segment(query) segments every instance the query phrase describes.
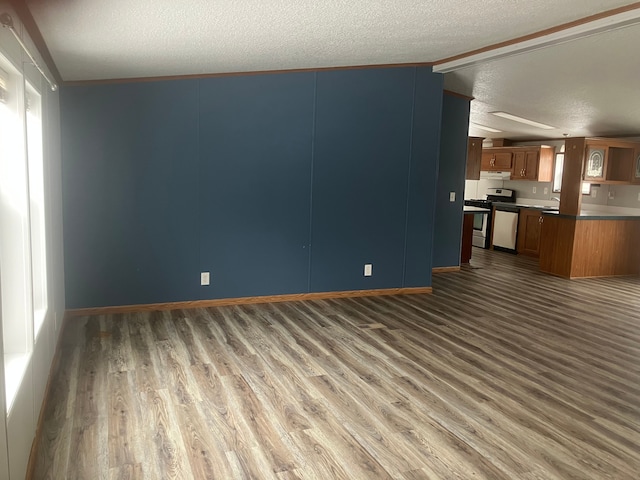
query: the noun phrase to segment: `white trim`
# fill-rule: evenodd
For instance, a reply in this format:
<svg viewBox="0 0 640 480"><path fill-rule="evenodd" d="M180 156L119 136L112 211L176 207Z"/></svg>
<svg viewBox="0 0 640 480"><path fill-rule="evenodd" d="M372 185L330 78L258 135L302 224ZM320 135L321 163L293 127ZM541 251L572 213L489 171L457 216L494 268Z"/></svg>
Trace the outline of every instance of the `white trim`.
<svg viewBox="0 0 640 480"><path fill-rule="evenodd" d="M586 37L640 23L640 8L613 15L559 31L510 45L496 48L443 63L436 63L433 67L433 72L440 73L448 73L490 61L528 52L564 43Z"/></svg>

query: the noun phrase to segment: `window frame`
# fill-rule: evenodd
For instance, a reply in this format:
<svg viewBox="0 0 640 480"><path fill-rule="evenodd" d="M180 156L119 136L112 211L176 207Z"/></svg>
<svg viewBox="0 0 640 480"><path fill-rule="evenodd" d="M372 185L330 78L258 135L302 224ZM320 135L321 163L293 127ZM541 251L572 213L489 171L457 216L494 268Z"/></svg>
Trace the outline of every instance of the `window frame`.
<svg viewBox="0 0 640 480"><path fill-rule="evenodd" d="M562 145L559 152L558 151L555 155L553 172L552 189L552 193L560 193L562 184L562 175L564 166L565 152L565 147L566 146ZM591 183L587 182L582 182L581 191L582 195L591 195Z"/></svg>
<svg viewBox="0 0 640 480"><path fill-rule="evenodd" d="M32 83L25 79L25 127L28 180L30 239L32 302L33 334L35 339L45 321L49 306L48 298L47 263L47 212L45 184L44 148L43 127L43 108L42 95Z"/></svg>

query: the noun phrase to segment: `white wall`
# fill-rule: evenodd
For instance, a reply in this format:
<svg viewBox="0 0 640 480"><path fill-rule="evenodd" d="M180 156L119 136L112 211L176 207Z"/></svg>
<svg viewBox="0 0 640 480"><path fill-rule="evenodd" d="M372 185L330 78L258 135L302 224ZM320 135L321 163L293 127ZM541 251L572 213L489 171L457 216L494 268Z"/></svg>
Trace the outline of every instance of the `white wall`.
<svg viewBox="0 0 640 480"><path fill-rule="evenodd" d="M6 433L5 422L0 422L0 479L24 480L30 452L58 337L64 313L64 288L62 226L62 202L59 92L52 92L34 67L22 62L29 62L28 57L21 50L8 29L2 28L0 32L0 50L41 93L43 109L43 133L45 173L45 192L47 215L47 275L49 308L40 332L34 340L33 351L25 374L10 413L6 418ZM7 11L12 15L16 29L42 66L45 66L35 47L25 33L17 15L3 1L0 13ZM0 402L1 411L5 412L4 393ZM0 363L3 363L4 351L0 355ZM6 454L5 441L8 446L8 460ZM4 372L4 365L0 365L0 371Z"/></svg>
<svg viewBox="0 0 640 480"><path fill-rule="evenodd" d="M505 183L503 180L491 179L484 179L480 180L465 180L465 187L464 198L465 200L472 199L485 199L489 188L505 188Z"/></svg>

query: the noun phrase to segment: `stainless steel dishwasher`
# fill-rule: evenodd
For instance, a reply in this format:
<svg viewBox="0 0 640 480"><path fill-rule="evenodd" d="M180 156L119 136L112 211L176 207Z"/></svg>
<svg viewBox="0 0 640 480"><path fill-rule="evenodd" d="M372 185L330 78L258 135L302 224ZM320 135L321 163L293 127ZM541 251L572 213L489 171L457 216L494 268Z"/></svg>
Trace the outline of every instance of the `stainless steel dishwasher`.
<svg viewBox="0 0 640 480"><path fill-rule="evenodd" d="M519 209L515 207L503 206L495 206L493 233L493 246L495 250L505 251L511 253L517 253L516 249Z"/></svg>

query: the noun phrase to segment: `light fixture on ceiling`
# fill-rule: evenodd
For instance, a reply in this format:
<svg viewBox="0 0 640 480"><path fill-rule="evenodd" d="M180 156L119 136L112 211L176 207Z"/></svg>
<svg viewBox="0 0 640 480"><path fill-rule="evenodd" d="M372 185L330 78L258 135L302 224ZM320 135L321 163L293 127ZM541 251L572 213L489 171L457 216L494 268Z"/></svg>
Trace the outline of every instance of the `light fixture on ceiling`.
<svg viewBox="0 0 640 480"><path fill-rule="evenodd" d="M490 127L471 122L470 127L476 128L482 130L493 133L502 133L503 131Z"/></svg>
<svg viewBox="0 0 640 480"><path fill-rule="evenodd" d="M497 112L489 112L492 114L500 117L531 126L538 128L548 130L552 130L556 128L545 124L537 122L521 117L504 112L499 111Z"/></svg>
<svg viewBox="0 0 640 480"><path fill-rule="evenodd" d="M541 31L536 34L523 37L466 53L436 61L432 71L439 73L447 73L490 61L508 57L560 44L601 33L640 23L640 9L636 3L605 12L606 16L594 15L585 19L584 23L571 22L560 26Z"/></svg>

